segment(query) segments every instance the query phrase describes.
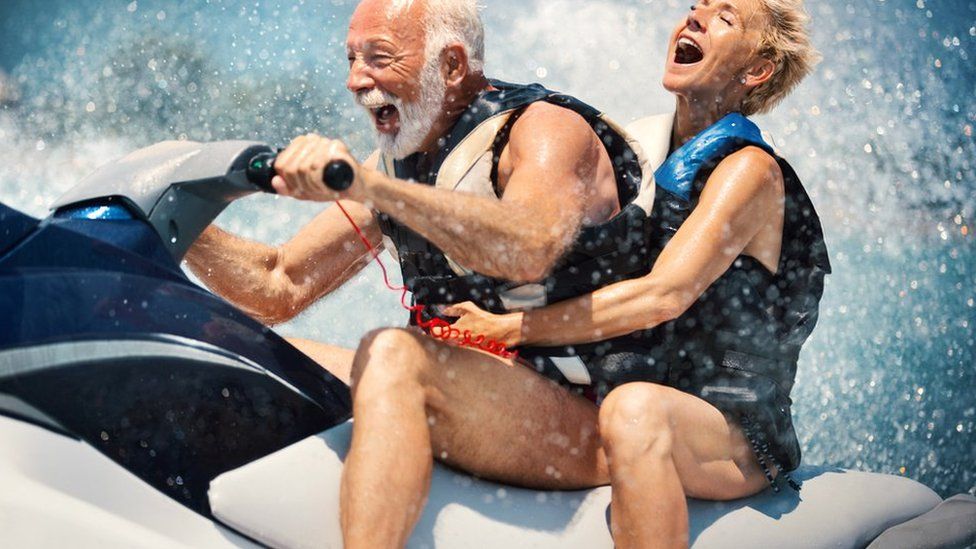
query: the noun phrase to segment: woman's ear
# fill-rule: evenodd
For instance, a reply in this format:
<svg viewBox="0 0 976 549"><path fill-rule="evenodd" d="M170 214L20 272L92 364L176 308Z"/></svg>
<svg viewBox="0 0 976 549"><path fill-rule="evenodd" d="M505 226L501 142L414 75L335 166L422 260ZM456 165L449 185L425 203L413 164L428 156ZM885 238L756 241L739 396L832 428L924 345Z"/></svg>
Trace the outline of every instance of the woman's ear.
<svg viewBox="0 0 976 549"><path fill-rule="evenodd" d="M442 57L442 75L448 87L461 85L470 70L468 57L464 47L459 43L451 43L443 50Z"/></svg>
<svg viewBox="0 0 976 549"><path fill-rule="evenodd" d="M745 87L752 88L758 87L768 81L775 73L776 65L773 61L762 56L750 67L743 78Z"/></svg>

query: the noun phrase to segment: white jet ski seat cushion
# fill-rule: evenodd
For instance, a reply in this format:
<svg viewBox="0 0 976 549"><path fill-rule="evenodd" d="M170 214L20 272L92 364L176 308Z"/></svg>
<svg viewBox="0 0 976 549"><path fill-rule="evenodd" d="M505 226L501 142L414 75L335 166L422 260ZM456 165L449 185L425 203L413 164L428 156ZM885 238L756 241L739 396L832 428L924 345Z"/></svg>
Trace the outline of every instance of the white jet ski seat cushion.
<svg viewBox="0 0 976 549"><path fill-rule="evenodd" d="M844 548L864 547L888 528L910 520L935 508L942 501L932 490L910 479L877 474L805 467L793 474L804 483L800 494L787 489L777 494L770 489L752 498L726 503L689 500L692 548L737 547L821 547ZM478 480L436 465L428 505L410 541L410 548L613 548L608 522L611 490L607 487L578 492L544 492L520 489ZM338 499L342 462L349 445L352 424L345 424L216 478L211 484L209 496L214 515L223 523L263 543L280 548L341 547Z"/></svg>

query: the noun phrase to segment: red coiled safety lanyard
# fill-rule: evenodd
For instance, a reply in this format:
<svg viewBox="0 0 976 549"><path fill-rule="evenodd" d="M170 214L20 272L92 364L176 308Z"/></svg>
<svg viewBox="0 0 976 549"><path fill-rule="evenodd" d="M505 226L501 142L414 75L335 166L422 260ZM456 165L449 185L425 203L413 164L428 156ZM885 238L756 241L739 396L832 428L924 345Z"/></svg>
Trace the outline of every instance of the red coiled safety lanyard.
<svg viewBox="0 0 976 549"><path fill-rule="evenodd" d="M424 319L425 306L421 304L410 306L406 301L408 290L406 286L395 287L390 283L387 270L380 257L380 252L375 249L340 202L335 202L356 232L372 258L381 268L385 285L391 290L401 292L400 304L405 309L415 315L416 324L433 338L464 347L473 348L507 359L518 359L518 351L509 351L503 343L493 339L489 339L484 335L474 334L469 330L462 331L456 328L445 320L432 316L432 320L428 321Z"/></svg>

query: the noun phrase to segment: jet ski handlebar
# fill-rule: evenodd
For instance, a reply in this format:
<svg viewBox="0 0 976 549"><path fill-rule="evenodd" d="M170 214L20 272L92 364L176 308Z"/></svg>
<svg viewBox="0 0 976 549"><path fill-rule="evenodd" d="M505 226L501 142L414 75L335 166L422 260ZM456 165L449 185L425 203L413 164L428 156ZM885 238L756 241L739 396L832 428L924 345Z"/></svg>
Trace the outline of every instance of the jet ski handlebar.
<svg viewBox="0 0 976 549"><path fill-rule="evenodd" d="M264 143L244 141L227 141L208 143L184 141L167 141L133 152L122 158L102 165L55 202L52 208L56 215L72 218L96 219L90 216L89 208L122 203L137 218L143 219L153 226L176 261L181 262L186 252L204 229L233 201L259 191L274 193L271 181L275 175L274 162L280 152ZM354 169L343 160L329 163L324 172L323 183L333 190L342 191L351 187L355 177Z"/></svg>
<svg viewBox="0 0 976 549"><path fill-rule="evenodd" d="M251 158L246 169L247 179L262 190L271 193L276 193L270 183L276 174L274 166L279 152L270 152L260 153ZM346 161L337 160L329 163L325 168L323 174L323 183L329 188L338 192L344 191L351 187L355 177L353 169Z"/></svg>

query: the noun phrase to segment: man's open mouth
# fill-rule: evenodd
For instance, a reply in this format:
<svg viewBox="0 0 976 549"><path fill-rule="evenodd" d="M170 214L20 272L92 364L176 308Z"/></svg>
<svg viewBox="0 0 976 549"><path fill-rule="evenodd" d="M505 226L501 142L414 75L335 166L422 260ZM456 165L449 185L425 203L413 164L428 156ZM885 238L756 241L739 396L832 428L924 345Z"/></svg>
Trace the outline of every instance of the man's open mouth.
<svg viewBox="0 0 976 549"><path fill-rule="evenodd" d="M678 39L675 51L675 63L685 65L694 64L703 60L704 55L702 50L699 45L689 38L683 37Z"/></svg>
<svg viewBox="0 0 976 549"><path fill-rule="evenodd" d="M390 133L396 131L399 126L399 111L393 104L387 104L369 109L373 116L378 130L385 133Z"/></svg>

